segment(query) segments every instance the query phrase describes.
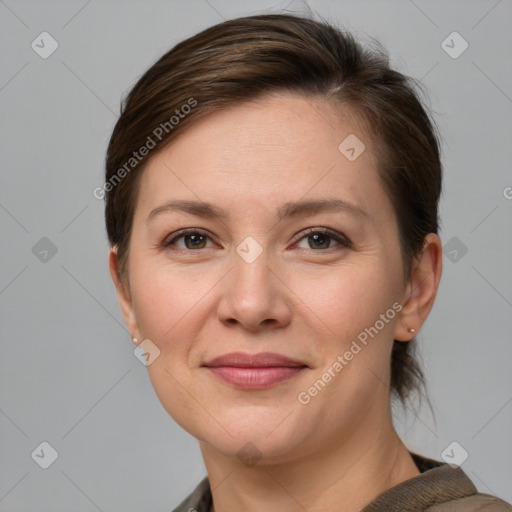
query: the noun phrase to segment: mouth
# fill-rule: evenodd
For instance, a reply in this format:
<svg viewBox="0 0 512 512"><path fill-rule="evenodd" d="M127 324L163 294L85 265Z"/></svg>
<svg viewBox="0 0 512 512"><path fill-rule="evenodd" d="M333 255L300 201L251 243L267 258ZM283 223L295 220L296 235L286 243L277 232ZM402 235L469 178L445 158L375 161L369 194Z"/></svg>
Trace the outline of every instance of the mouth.
<svg viewBox="0 0 512 512"><path fill-rule="evenodd" d="M291 359L285 356L268 352L251 355L238 352L223 355L204 363L203 366L209 370L213 376L238 388L251 389L264 389L275 385L279 383L297 376L309 367L303 362Z"/></svg>

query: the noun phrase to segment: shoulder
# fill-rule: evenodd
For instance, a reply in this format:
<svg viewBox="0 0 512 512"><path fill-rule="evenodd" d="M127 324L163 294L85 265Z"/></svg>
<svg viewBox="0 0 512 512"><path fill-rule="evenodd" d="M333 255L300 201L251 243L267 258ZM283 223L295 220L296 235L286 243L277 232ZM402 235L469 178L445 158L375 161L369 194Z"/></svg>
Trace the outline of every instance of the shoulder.
<svg viewBox="0 0 512 512"><path fill-rule="evenodd" d="M479 493L438 504L428 507L425 512L493 512L512 512L512 505L497 497L483 493Z"/></svg>
<svg viewBox="0 0 512 512"><path fill-rule="evenodd" d="M384 492L364 508L362 512L481 512L512 512L512 506L503 500L492 495L478 492L477 488L467 475L460 467L425 457L414 452L410 452L419 470L420 474L400 483Z"/></svg>
<svg viewBox="0 0 512 512"><path fill-rule="evenodd" d="M173 509L173 512L209 512L212 504L212 496L208 477L206 475L195 488L177 507Z"/></svg>

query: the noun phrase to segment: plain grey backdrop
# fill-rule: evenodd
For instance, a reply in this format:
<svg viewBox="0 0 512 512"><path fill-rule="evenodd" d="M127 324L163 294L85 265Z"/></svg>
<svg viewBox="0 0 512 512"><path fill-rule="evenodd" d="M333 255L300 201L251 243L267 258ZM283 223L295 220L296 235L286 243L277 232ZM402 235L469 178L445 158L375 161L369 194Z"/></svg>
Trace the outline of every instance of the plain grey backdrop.
<svg viewBox="0 0 512 512"><path fill-rule="evenodd" d="M0 276L1 337L0 382L0 512L171 511L206 474L197 441L175 424L157 400L145 368L136 357L121 316L107 266L108 246L104 229L103 202L93 197L93 190L103 182L105 148L118 115L121 97L153 62L177 42L225 19L264 12L303 12L301 2L201 0L177 1L56 1L0 0L1 74L0 78L1 162L0 213L2 254ZM397 409L396 428L410 449L440 460L446 447L459 457L468 452L461 466L479 489L512 502L512 336L512 157L512 4L511 0L449 1L396 0L335 1L310 1L315 12L350 29L364 40L373 35L389 50L395 68L423 81L443 137L444 193L441 205L444 272L436 304L418 339L437 422L426 407L403 414Z"/></svg>

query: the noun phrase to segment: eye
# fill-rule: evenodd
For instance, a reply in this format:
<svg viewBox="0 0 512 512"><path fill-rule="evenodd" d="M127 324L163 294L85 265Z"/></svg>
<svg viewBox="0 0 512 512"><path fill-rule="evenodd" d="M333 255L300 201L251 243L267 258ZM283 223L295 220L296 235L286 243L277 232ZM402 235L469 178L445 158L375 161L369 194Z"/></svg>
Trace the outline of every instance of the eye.
<svg viewBox="0 0 512 512"><path fill-rule="evenodd" d="M352 243L342 234L328 228L309 228L298 240L295 244L299 247L302 240L305 240L310 246L305 248L311 248L315 250L339 248L350 248ZM196 250L208 248L207 243L210 238L207 233L201 230L193 228L188 228L177 233L171 238L166 238L161 244L161 248L173 248L181 250ZM184 245L177 243L183 239ZM337 242L337 246L331 242Z"/></svg>
<svg viewBox="0 0 512 512"><path fill-rule="evenodd" d="M347 238L341 234L327 228L309 228L305 234L298 241L306 240L310 247L315 250L322 249L329 249L333 248L331 242L334 241L343 247L351 247L351 245ZM304 248L308 248L308 247L301 247Z"/></svg>
<svg viewBox="0 0 512 512"><path fill-rule="evenodd" d="M202 249L207 248L206 243L209 237L206 233L200 230L194 229L188 229L180 232L171 239L165 239L162 243L162 247L166 248L171 246L175 246L179 249L185 250L189 250ZM181 246L175 243L182 238L184 242L184 246Z"/></svg>

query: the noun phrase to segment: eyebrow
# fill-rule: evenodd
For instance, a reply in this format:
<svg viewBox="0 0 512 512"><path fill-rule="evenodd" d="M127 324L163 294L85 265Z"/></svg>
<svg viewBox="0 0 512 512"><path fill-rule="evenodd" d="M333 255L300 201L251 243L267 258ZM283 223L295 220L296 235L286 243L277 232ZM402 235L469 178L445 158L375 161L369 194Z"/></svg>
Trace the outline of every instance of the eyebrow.
<svg viewBox="0 0 512 512"><path fill-rule="evenodd" d="M331 211L344 211L365 218L369 217L368 213L359 207L344 200L337 198L327 199L302 201L285 203L278 209L277 214L279 220L303 216ZM179 211L205 218L212 218L216 217L226 221L229 217L229 213L219 206L215 206L208 202L187 200L174 200L157 207L150 212L146 220L146 224L157 215L165 212L168 213L175 211Z"/></svg>

